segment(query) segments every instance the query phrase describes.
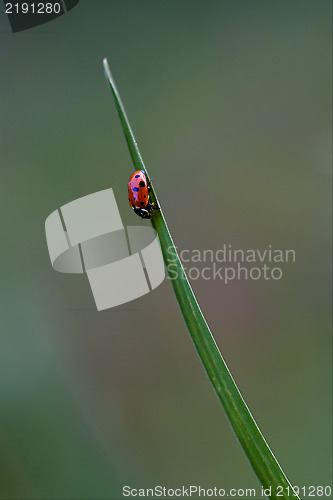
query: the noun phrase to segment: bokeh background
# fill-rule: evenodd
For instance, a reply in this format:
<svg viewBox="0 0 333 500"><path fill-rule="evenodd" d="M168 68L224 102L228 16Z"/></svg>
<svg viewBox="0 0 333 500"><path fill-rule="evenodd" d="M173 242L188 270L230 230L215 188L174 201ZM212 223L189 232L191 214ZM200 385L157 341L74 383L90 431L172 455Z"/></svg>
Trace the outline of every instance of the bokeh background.
<svg viewBox="0 0 333 500"><path fill-rule="evenodd" d="M208 380L189 337L168 280L148 296L110 310L97 313L86 276L55 273L50 264L44 233L44 219L63 203L112 186L125 224L141 224L127 205L126 184L133 170L110 91L103 76L102 59L107 56L137 139L178 249L219 249L225 244L244 249L287 248L296 250L296 262L283 265L282 280L236 280L227 285L220 280L193 280L194 290L231 371L263 433L292 483L299 485L332 485L332 448L330 203L331 199L331 1L297 1L226 0L192 1L83 0L63 17L34 29L12 34L1 4L0 63L0 128L2 253L1 352L0 498L5 499L121 499L123 485L134 487L197 485L222 488L256 488L260 499L260 486L241 449Z"/></svg>

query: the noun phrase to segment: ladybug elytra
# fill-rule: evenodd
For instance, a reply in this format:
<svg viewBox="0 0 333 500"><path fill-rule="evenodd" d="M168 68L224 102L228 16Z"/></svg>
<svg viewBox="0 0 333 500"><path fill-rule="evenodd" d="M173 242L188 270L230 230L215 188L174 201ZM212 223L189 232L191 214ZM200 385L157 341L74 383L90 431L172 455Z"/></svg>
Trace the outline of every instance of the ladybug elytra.
<svg viewBox="0 0 333 500"><path fill-rule="evenodd" d="M149 219L152 217L154 209L160 209L155 203L149 203L149 196L150 186L147 182L146 176L144 172L140 170L136 170L132 175L129 181L128 186L128 197L129 203L132 208L137 215L144 219Z"/></svg>

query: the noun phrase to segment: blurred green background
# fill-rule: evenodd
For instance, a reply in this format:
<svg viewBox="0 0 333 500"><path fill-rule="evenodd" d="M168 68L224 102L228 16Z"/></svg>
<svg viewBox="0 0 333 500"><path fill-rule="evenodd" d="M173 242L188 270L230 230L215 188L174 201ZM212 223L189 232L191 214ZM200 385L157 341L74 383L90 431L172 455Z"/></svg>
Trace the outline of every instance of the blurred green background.
<svg viewBox="0 0 333 500"><path fill-rule="evenodd" d="M178 249L219 249L225 244L244 249L287 248L296 250L296 263L285 264L281 281L193 281L193 287L218 344L237 383L268 442L291 481L297 485L329 485L332 481L331 291L330 226L331 180L331 1L225 0L221 1L81 0L75 9L59 19L36 28L12 35L2 5L0 31L0 153L2 177L2 235L0 487L1 499L116 499L122 497L122 486L141 487L195 485L223 488L256 488L259 496L260 486L233 433L191 343L168 280L148 296L113 309L97 313L87 279L81 275L66 275L52 271L43 230L45 218L59 206L85 195L113 186L124 224L141 224L128 207L126 190L132 167L112 97L103 75L102 58L107 57Z"/></svg>

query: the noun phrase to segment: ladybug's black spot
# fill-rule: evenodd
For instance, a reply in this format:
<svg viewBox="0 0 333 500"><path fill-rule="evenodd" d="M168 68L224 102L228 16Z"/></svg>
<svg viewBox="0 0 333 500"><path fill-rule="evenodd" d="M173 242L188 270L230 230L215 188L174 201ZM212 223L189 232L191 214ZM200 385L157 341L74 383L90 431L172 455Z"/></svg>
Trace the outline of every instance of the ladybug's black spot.
<svg viewBox="0 0 333 500"><path fill-rule="evenodd" d="M139 203L142 205L140 206L144 206L144 202Z"/></svg>
<svg viewBox="0 0 333 500"><path fill-rule="evenodd" d="M134 178L139 178L140 176L140 174L138 174L134 176L136 177Z"/></svg>
<svg viewBox="0 0 333 500"><path fill-rule="evenodd" d="M142 187L145 187L145 182L141 180L139 184L141 188Z"/></svg>
<svg viewBox="0 0 333 500"><path fill-rule="evenodd" d="M133 190L134 192L138 192L139 190L139 188L138 187L134 187Z"/></svg>
<svg viewBox="0 0 333 500"><path fill-rule="evenodd" d="M135 206L132 202L132 208L136 207Z"/></svg>
<svg viewBox="0 0 333 500"><path fill-rule="evenodd" d="M144 198L146 198L146 195L144 195Z"/></svg>

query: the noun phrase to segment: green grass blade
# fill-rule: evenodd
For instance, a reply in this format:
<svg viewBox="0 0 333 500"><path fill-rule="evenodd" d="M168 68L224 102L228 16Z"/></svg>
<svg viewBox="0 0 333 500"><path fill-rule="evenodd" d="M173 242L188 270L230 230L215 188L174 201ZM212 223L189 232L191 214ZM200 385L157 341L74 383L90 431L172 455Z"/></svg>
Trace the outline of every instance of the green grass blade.
<svg viewBox="0 0 333 500"><path fill-rule="evenodd" d="M253 469L262 485L265 489L271 487L272 492L269 498L283 499L300 498L293 491L292 487L261 433L237 387L219 350L197 302L180 260L161 209L160 211L155 211L151 222L159 237L164 260L167 270L172 269L173 275L170 280L174 290L177 300L190 334L207 374L226 413L234 431ZM111 89L135 169L144 170L149 181L149 176L143 161L109 68L107 60L105 58L103 62L105 74ZM152 201L158 203L153 186L150 195Z"/></svg>

